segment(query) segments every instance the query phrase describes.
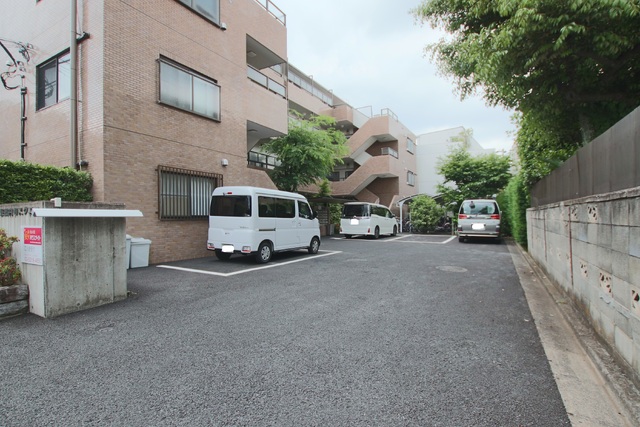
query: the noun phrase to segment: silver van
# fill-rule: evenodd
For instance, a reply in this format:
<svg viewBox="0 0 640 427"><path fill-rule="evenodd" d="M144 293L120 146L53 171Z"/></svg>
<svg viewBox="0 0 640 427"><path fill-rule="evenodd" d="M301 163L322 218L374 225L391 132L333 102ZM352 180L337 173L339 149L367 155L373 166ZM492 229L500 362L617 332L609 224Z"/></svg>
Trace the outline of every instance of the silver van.
<svg viewBox="0 0 640 427"><path fill-rule="evenodd" d="M466 237L477 237L492 238L499 242L500 236L500 230L501 216L498 204L495 200L489 199L475 199L471 200L464 200L460 207L458 215L458 227L457 232L459 241L464 242Z"/></svg>

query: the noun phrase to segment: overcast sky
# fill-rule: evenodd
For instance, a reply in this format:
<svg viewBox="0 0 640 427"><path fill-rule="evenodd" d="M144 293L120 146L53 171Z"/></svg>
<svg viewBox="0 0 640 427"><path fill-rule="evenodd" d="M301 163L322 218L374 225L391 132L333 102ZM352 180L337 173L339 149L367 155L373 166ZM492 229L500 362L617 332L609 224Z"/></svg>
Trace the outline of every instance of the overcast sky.
<svg viewBox="0 0 640 427"><path fill-rule="evenodd" d="M461 101L454 91L452 79L438 75L436 66L424 52L425 45L439 40L440 35L426 25L417 24L409 10L419 4L421 0L271 0L286 16L288 39L288 61L294 66L334 93L355 108L371 106L375 115L387 107L396 114L401 122L417 135L429 132L461 126L473 130L474 138L485 148L508 151L512 146L514 126L511 122L512 112L499 108L488 108L480 95Z"/></svg>

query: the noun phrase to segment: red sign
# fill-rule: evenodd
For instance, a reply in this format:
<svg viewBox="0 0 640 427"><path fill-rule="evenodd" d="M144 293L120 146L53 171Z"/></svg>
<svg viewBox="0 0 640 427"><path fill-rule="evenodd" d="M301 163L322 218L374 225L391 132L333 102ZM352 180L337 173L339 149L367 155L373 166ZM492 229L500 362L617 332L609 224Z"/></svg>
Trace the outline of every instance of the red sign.
<svg viewBox="0 0 640 427"><path fill-rule="evenodd" d="M25 227L24 229L23 244L28 245L42 245L42 227L35 228Z"/></svg>

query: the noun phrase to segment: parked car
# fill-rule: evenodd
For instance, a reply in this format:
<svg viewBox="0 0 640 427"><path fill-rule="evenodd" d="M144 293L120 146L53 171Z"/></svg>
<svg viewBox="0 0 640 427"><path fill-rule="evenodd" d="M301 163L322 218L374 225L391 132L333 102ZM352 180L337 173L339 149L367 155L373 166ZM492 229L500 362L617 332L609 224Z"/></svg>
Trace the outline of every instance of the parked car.
<svg viewBox="0 0 640 427"><path fill-rule="evenodd" d="M320 245L320 230L316 212L312 210L306 198L300 194L256 187L217 187L211 196L207 249L214 251L217 258L226 261L233 254L253 255L258 263L266 263L270 261L274 252L305 248L312 254L318 253Z"/></svg>
<svg viewBox="0 0 640 427"><path fill-rule="evenodd" d="M348 239L355 235L360 235L371 236L377 239L381 234L396 235L399 229L397 220L394 214L385 206L378 204L362 202L349 202L344 204L342 212L340 227L340 232Z"/></svg>
<svg viewBox="0 0 640 427"><path fill-rule="evenodd" d="M495 200L489 199L474 199L472 200L464 200L460 207L458 217L458 238L460 242L464 242L466 238L473 237L492 238L499 242L500 236L500 230L501 216L498 204Z"/></svg>

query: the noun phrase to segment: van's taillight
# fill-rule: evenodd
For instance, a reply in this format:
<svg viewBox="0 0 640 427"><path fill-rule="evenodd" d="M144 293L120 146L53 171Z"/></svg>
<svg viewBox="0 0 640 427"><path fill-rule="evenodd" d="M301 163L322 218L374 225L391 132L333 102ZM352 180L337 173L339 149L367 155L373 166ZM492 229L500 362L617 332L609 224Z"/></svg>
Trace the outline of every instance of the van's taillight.
<svg viewBox="0 0 640 427"><path fill-rule="evenodd" d="M465 214L459 214L458 217L458 219L466 219L469 217Z"/></svg>
<svg viewBox="0 0 640 427"><path fill-rule="evenodd" d="M492 214L490 218L493 219L499 220L500 218L500 214Z"/></svg>

